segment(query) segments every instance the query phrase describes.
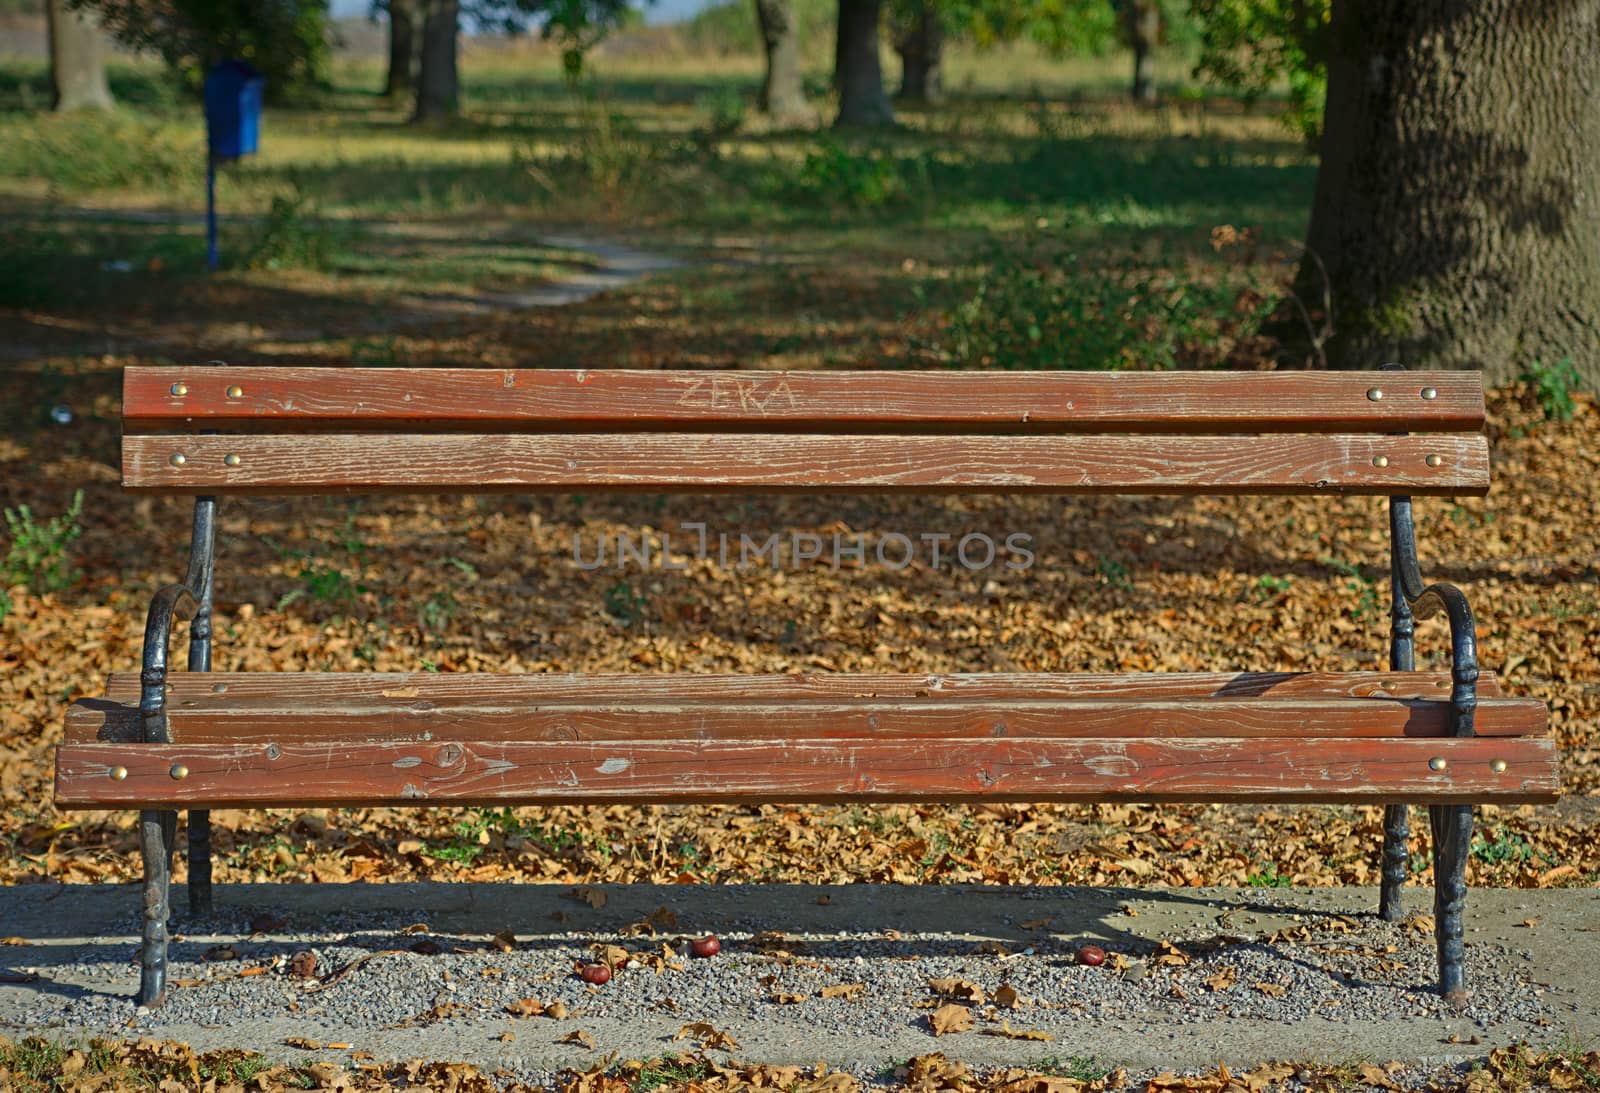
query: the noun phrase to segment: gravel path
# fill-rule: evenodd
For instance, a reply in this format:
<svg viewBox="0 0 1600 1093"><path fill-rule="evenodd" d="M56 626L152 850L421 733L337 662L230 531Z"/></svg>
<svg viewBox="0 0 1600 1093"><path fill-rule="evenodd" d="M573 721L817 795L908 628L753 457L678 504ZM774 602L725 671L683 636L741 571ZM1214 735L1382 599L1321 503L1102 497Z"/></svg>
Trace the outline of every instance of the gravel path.
<svg viewBox="0 0 1600 1093"><path fill-rule="evenodd" d="M1474 892L1468 975L1473 1000L1457 1014L1431 991L1435 954L1424 919L1388 925L1366 911L1368 893L1348 891L1084 892L1080 890L750 886L604 889L601 909L565 890L537 886L331 885L223 888L224 909L200 921L175 921L173 992L160 1011L134 1010L134 894L129 888L67 890L78 915L114 906L111 936L72 938L56 918L9 965L40 976L32 985L0 988L0 1026L86 1035L175 1035L201 1046L247 1046L281 1057L361 1051L383 1058L467 1058L534 1080L614 1050L643 1059L685 1046L671 1037L696 1021L731 1035L741 1060L833 1063L871 1074L895 1058L936 1050L977 1063L1088 1055L1129 1066L1366 1056L1432 1064L1516 1039L1595 1030L1597 998L1562 938L1587 937L1588 968L1595 967L1600 892ZM596 944L622 946L636 955L605 986L589 986L572 973ZM928 1016L952 1000L968 1006L972 1029L935 1038ZM708 960L688 957L686 939L715 929L724 951ZM1090 939L1112 954L1103 967L1079 965L1073 954ZM543 1004L545 1016L512 1016L506 1008L526 998ZM595 1048L559 1041L579 1028L594 1038ZM998 1034L1006 1027L1051 1038L1019 1041ZM1559 918L1546 909L1553 896L1566 898ZM1554 969L1552 948L1567 955L1567 967ZM940 998L932 979L955 979Z"/></svg>

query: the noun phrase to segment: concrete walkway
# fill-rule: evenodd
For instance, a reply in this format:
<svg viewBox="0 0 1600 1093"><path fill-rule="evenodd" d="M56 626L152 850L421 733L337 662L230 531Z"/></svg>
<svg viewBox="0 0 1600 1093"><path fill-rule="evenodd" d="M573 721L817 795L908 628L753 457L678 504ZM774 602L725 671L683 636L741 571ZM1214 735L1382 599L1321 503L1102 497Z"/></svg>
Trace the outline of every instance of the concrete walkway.
<svg viewBox="0 0 1600 1093"><path fill-rule="evenodd" d="M1148 953L1163 938L1203 947L1208 937L1253 948L1274 931L1350 916L1374 930L1375 892L1355 889L1026 889L866 886L607 886L585 903L568 886L436 884L281 885L220 886L217 912L184 940L274 951L241 924L263 913L289 922L270 939L277 952L334 943L365 917L427 921L434 938L482 941L510 925L525 965L543 950L557 969L582 950L572 931L597 939L621 938L623 929L665 906L691 929L747 938L762 929L783 929L797 951L847 966L847 977L869 984L892 981L916 955L920 936L989 943L990 959L1053 961L1063 979L1076 946L1095 939L1113 952ZM908 1009L903 1020L840 1029L808 1017L804 1006L748 1006L737 1020L719 1020L739 1039L735 1057L750 1062L816 1063L867 1071L937 1049L976 1066L1083 1055L1130 1067L1245 1067L1271 1059L1335 1061L1362 1058L1430 1065L1473 1057L1520 1039L1542 1046L1600 1037L1600 889L1547 891L1473 890L1469 898L1468 946L1514 964L1544 1011L1540 1018L1489 1020L1445 1012L1376 1021L1348 1012L1345 1021L1287 1011L1282 1017L1178 1022L1156 1011L1057 1018L1071 1022L1048 1043L1026 1043L971 1031L933 1038L919 1013ZM0 951L0 1030L82 1038L108 1030L61 1025L63 994L131 1018L132 1008L111 1009L108 996L130 995L136 983L136 887L39 885L0 889L0 934L21 938ZM286 1014L239 1023L168 1023L159 1011L123 1032L184 1040L201 1049L244 1046L276 1058L303 1057L283 1044L288 1036L340 1043L384 1059L426 1056L524 1072L592 1064L599 1055L559 1041L573 1022L512 1020L485 1007L480 1021L471 1017L425 1028L381 1029L343 1014ZM649 1059L685 1046L671 1036L696 1017L693 977L680 972L679 998L672 1012L587 1016L580 1023L605 1051ZM735 970L754 956L754 943L728 942L720 958L732 984L756 972ZM1414 888L1407 904L1426 912L1431 893ZM1417 930L1410 941L1431 959L1432 940ZM660 939L641 938L626 944L659 949Z"/></svg>

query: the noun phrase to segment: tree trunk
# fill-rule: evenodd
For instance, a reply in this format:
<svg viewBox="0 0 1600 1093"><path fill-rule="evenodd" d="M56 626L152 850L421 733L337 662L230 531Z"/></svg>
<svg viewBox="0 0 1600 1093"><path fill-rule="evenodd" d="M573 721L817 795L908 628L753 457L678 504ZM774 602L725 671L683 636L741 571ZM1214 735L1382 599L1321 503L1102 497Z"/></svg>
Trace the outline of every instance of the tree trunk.
<svg viewBox="0 0 1600 1093"><path fill-rule="evenodd" d="M894 46L902 61L902 79L898 97L908 101L934 103L942 100L942 62L943 30L937 11L928 0L917 0L912 18L896 32Z"/></svg>
<svg viewBox="0 0 1600 1093"><path fill-rule="evenodd" d="M791 122L809 118L801 76L798 28L792 0L754 0L765 50L766 67L758 105L761 110L777 120Z"/></svg>
<svg viewBox="0 0 1600 1093"><path fill-rule="evenodd" d="M459 0L424 0L424 18L416 104L413 123L456 116L459 104L459 88L457 62L459 23Z"/></svg>
<svg viewBox="0 0 1600 1093"><path fill-rule="evenodd" d="M1333 302L1330 365L1363 369L1394 360L1409 367L1482 368L1491 382L1505 381L1537 358L1548 364L1569 356L1590 389L1600 389L1600 106L1600 0L1529 4L1518 0L1335 0L1321 166L1297 292L1308 308L1320 307L1325 290ZM1326 285L1315 259L1327 265Z"/></svg>
<svg viewBox="0 0 1600 1093"><path fill-rule="evenodd" d="M880 57L879 34L881 0L839 0L836 83L840 93L840 110L834 126L888 126L894 123L892 108L883 86Z"/></svg>
<svg viewBox="0 0 1600 1093"><path fill-rule="evenodd" d="M389 30L389 62L384 94L389 97L404 98L414 93L417 83L418 47L416 0L388 0Z"/></svg>
<svg viewBox="0 0 1600 1093"><path fill-rule="evenodd" d="M105 72L106 40L92 11L71 9L65 0L48 0L47 9L53 111L69 111L87 109L110 110L114 105Z"/></svg>
<svg viewBox="0 0 1600 1093"><path fill-rule="evenodd" d="M1134 58L1131 98L1138 103L1153 104L1157 99L1154 75L1154 54L1163 30L1163 14L1158 0L1123 0L1123 14L1126 36Z"/></svg>

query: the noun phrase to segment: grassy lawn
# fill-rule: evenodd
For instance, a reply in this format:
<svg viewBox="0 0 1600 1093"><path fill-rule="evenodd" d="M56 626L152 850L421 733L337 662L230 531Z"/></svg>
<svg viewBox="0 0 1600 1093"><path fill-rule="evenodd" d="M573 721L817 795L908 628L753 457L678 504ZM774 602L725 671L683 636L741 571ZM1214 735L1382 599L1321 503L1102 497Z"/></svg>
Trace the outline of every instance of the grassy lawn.
<svg viewBox="0 0 1600 1093"><path fill-rule="evenodd" d="M837 137L824 130L772 130L748 105L758 75L752 58L601 56L583 93L570 92L549 49L469 50L462 122L420 130L374 91L383 73L371 64L344 62L322 107L268 112L260 155L223 168L218 186L225 271L203 277L203 133L198 111L148 65L117 69L112 84L127 107L111 119L38 115L44 73L14 64L0 73L0 241L11 258L0 278L0 308L71 315L75 329L103 329L156 303L185 340L224 302L231 313L268 315L256 337L210 330L204 341L235 356L280 350L287 332L312 355L334 349L341 313L362 338L389 334L381 315L404 311L408 297L515 291L583 268L585 257L539 242L540 231L562 229L654 247L692 260L658 290L659 307L692 314L702 327L752 327L721 364L772 356L799 366L850 360L1011 367L1160 367L1255 363L1272 348L1256 335L1295 264L1314 179L1314 162L1271 115L1173 86L1172 105L1145 111L1120 102L1121 59L1053 61L1025 51L954 57L947 105L903 112L898 130L874 137ZM20 347L73 352L70 338L38 339L24 316ZM279 321L297 307L329 316L310 325ZM628 349L617 348L592 364L627 363ZM16 312L0 311L0 329L15 325Z"/></svg>

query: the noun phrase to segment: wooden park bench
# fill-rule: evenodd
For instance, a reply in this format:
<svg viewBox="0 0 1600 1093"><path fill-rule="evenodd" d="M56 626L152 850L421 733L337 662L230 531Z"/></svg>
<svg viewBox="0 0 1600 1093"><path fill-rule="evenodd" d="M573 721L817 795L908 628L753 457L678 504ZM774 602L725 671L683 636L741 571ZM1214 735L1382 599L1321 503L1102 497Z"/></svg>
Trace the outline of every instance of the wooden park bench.
<svg viewBox="0 0 1600 1093"><path fill-rule="evenodd" d="M144 882L141 1004L159 1004L165 987L169 881L179 808L188 810L190 908L210 909L209 811L218 808L594 803L980 801L1312 802L1386 805L1380 914L1396 919L1407 870L1407 804L1431 806L1439 987L1452 1000L1464 999L1462 921L1473 803L1551 802L1558 794L1557 756L1542 703L1508 696L1477 661L1473 617L1460 590L1419 576L1411 497L1485 494L1490 480L1481 379L1473 373L1224 373L688 372L231 367L129 367L124 386L123 485L135 493L196 496L187 577L154 595L139 676L112 675L106 696L73 705L56 766L56 802L64 809L140 808ZM513 675L401 673L210 673L215 504L220 495L496 492L792 492L1128 494L1359 494L1389 496L1393 600L1388 672L1234 672L1183 674ZM1413 621L1439 614L1448 619L1451 671L1415 672ZM168 643L175 620L190 619L188 673L168 672Z"/></svg>

